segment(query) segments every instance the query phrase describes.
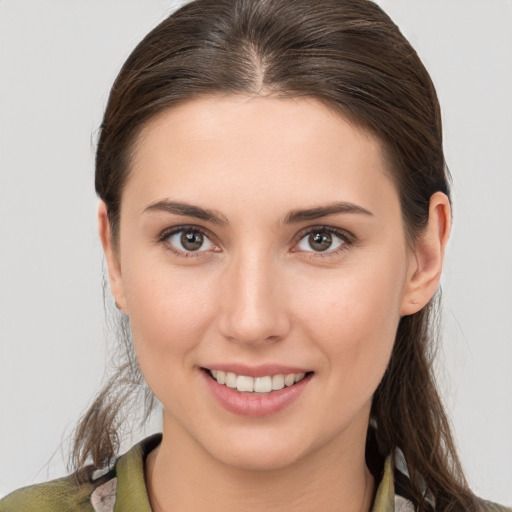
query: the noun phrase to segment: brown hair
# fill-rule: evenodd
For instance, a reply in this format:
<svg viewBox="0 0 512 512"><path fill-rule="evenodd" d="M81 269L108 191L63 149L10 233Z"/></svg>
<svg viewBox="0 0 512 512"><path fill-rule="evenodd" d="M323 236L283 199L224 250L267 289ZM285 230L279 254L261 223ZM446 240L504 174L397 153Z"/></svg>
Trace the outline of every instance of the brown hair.
<svg viewBox="0 0 512 512"><path fill-rule="evenodd" d="M311 97L321 100L356 124L374 133L383 143L399 193L406 232L412 243L427 223L430 196L437 190L449 194L448 177L443 153L440 109L433 84L417 54L392 21L376 4L368 0L196 0L182 7L150 32L127 59L112 88L101 129L96 156L96 192L106 203L114 243L118 236L120 206L124 184L128 178L131 151L142 127L157 114L177 103L210 93L264 95L279 97ZM369 430L369 442L376 457L381 459L401 449L410 476L402 484L403 491L412 499L419 511L432 510L432 499L438 511L480 511L478 501L468 488L463 476L448 423L435 383L432 365L435 338L434 325L436 302L434 298L423 310L400 320L393 352L387 371L374 396L371 421L378 427ZM125 317L124 322L125 358L77 427L74 448L75 467L81 468L90 457L95 467L101 467L111 461L119 447L119 430L123 417L122 404L144 386L132 349L129 328ZM147 410L152 406L149 392Z"/></svg>

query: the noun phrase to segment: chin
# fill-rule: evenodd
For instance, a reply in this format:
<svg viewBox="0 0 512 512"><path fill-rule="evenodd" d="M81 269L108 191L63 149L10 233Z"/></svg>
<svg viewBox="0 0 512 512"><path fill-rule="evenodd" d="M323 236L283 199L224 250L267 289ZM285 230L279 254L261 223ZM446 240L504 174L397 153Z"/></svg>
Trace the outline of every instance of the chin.
<svg viewBox="0 0 512 512"><path fill-rule="evenodd" d="M216 437L209 439L207 443L202 443L204 449L215 459L224 465L248 471L273 471L282 469L293 465L312 454L316 450L308 436L294 435L290 428L280 429L267 429L260 425L259 428L245 430L241 432L232 432L221 440Z"/></svg>
<svg viewBox="0 0 512 512"><path fill-rule="evenodd" d="M226 465L240 470L257 472L260 471L275 471L283 469L295 463L300 455L296 450L290 450L289 446L284 450L268 448L264 450L260 448L235 450L228 453L225 451L217 457L215 457L218 461Z"/></svg>

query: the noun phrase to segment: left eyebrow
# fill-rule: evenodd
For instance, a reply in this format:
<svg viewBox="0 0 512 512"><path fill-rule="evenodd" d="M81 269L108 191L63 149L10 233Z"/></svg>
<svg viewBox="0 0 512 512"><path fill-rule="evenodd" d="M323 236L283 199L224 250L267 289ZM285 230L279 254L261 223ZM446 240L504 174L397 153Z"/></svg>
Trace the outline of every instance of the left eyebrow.
<svg viewBox="0 0 512 512"><path fill-rule="evenodd" d="M284 224L289 224L312 220L335 214L348 213L362 214L364 215L373 216L373 213L362 207L349 202L335 202L324 206L315 207L307 209L293 210L287 214L284 220Z"/></svg>

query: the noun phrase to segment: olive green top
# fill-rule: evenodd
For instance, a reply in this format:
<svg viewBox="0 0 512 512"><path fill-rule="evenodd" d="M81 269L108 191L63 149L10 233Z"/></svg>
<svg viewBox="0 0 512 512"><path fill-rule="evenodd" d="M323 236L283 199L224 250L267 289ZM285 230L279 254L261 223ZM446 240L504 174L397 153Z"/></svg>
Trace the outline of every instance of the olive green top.
<svg viewBox="0 0 512 512"><path fill-rule="evenodd" d="M144 479L144 464L146 456L161 442L161 434L156 434L135 445L130 451L118 458L113 468L100 476L93 473L88 482L77 485L72 476L19 489L0 501L0 512L145 512L152 512ZM411 502L395 493L395 489L392 466L389 457L385 462L382 475L377 490L372 512L415 512ZM488 511L512 512L512 510L488 504Z"/></svg>

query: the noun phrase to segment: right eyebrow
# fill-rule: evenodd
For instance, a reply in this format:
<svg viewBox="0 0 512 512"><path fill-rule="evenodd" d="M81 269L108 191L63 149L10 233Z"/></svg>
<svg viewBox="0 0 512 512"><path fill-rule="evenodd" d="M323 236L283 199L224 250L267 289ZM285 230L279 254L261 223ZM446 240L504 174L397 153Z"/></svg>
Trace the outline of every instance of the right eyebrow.
<svg viewBox="0 0 512 512"><path fill-rule="evenodd" d="M194 217L201 220L210 222L219 225L228 225L228 220L223 215L214 211L185 203L163 200L153 203L144 209L143 213L150 212L163 212L190 217Z"/></svg>

